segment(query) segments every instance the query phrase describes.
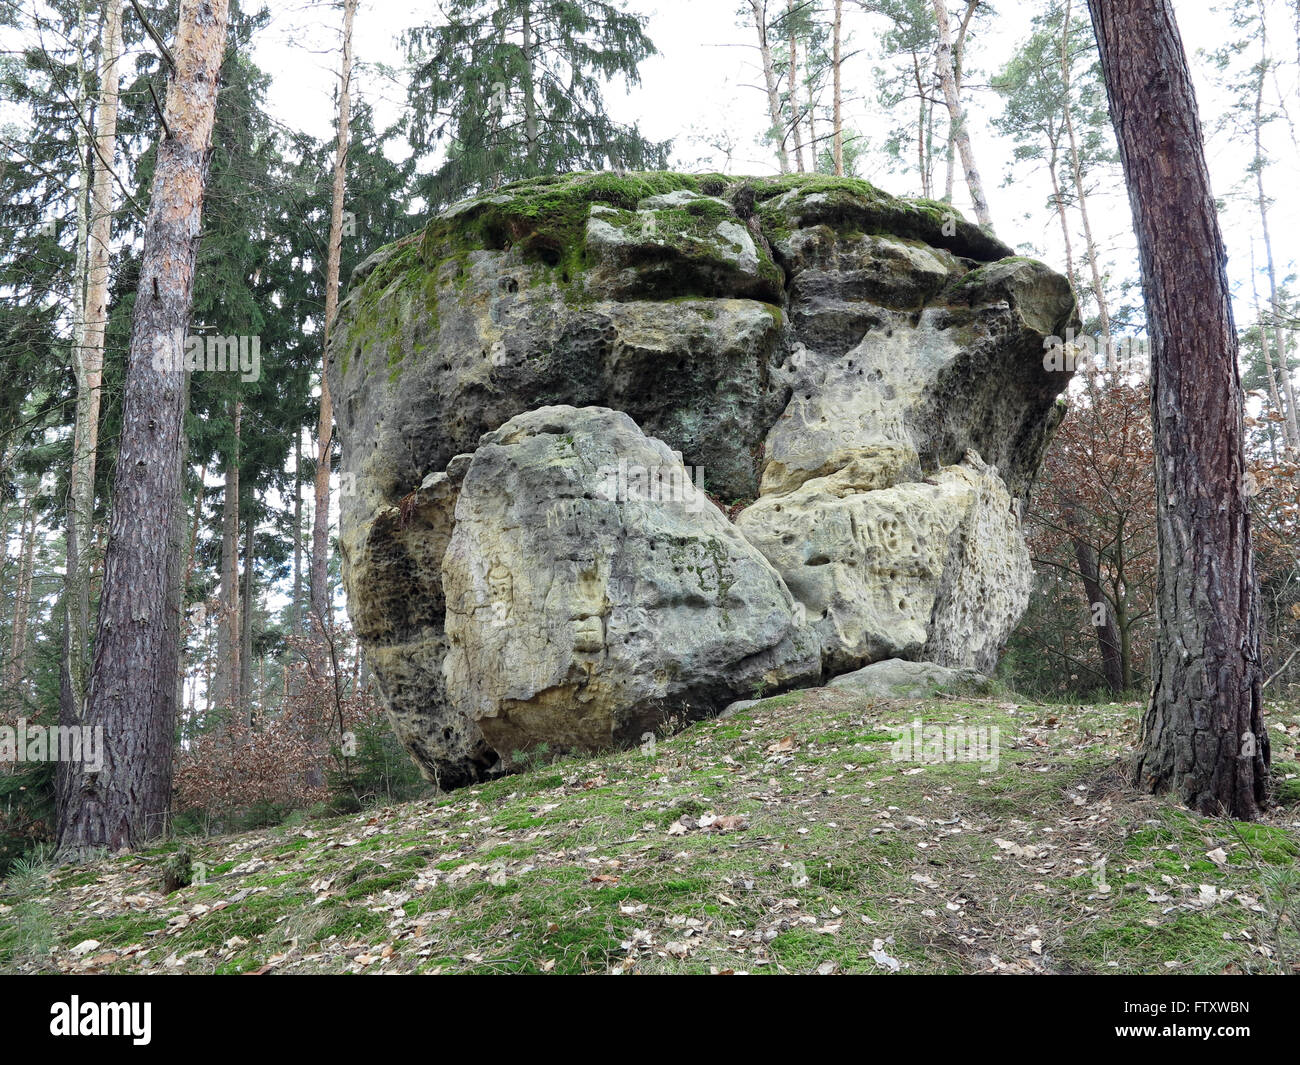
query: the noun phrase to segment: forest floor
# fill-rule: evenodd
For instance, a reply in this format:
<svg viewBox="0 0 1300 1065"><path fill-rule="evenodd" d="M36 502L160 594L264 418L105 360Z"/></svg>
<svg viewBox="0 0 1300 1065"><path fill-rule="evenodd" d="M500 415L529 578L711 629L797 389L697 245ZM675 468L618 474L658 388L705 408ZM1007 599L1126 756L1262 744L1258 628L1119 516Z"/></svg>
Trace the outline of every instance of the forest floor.
<svg viewBox="0 0 1300 1065"><path fill-rule="evenodd" d="M1045 705L1002 696L886 701L829 687L771 698L730 718L704 722L638 750L546 763L488 785L327 821L298 820L253 833L182 841L84 866L38 869L0 885L0 972L323 973L594 972L599 973L1300 973L1300 713L1274 705L1268 718L1278 790L1288 800L1255 825L1208 819L1130 789L1123 774L1140 714L1137 704ZM999 764L958 761L925 765L891 760L893 738L918 717L925 725L998 727ZM163 894L162 867L182 845L203 868L205 882Z"/></svg>

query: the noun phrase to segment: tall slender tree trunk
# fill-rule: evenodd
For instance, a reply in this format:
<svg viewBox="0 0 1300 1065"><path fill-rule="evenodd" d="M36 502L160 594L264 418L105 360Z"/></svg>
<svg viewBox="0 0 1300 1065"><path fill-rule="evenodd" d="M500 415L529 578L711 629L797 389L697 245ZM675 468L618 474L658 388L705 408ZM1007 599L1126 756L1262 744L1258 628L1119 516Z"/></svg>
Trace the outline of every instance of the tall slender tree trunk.
<svg viewBox="0 0 1300 1065"><path fill-rule="evenodd" d="M1153 433L1156 455L1157 631L1153 653L1153 687L1134 768L1135 782L1153 792L1175 791L1183 802L1201 813L1253 820L1268 798L1269 743L1262 717L1259 611L1245 475L1243 396L1237 369L1238 348L1226 269L1226 254L1209 179L1194 89L1170 0L1089 0L1138 239L1151 340Z"/></svg>
<svg viewBox="0 0 1300 1065"><path fill-rule="evenodd" d="M312 641L311 665L318 678L326 673L324 633L332 624L332 601L328 585L329 482L331 469L332 432L332 404L322 354L321 395L318 431L319 447L316 471L310 597L313 624L319 627ZM343 29L337 135L331 206L331 219L326 273L324 351L328 349L338 305L344 199L345 195L350 123L350 87L352 68L352 35L357 0L344 0ZM525 4L524 23L526 65L531 63L529 14ZM530 151L535 139L534 128L529 131ZM528 98L531 99L531 77L528 73Z"/></svg>
<svg viewBox="0 0 1300 1065"><path fill-rule="evenodd" d="M91 170L90 141L91 137L86 62L91 53L88 40L87 13L87 0L80 0L78 12L78 52L76 60L76 94L74 103L76 136L78 156L78 187L76 203L76 217L77 231L73 287L71 303L74 315L73 332L73 349L74 359L78 358L84 344L87 253L89 238L89 223Z"/></svg>
<svg viewBox="0 0 1300 1065"><path fill-rule="evenodd" d="M833 121L834 125L833 144L833 157L834 175L844 176L843 130L842 113L842 0L834 0L833 35Z"/></svg>
<svg viewBox="0 0 1300 1065"><path fill-rule="evenodd" d="M110 251L113 205L112 189L119 93L118 61L122 50L121 27L121 0L108 0L104 6L99 65L100 91L95 113L95 128L87 165L90 175L90 198L85 241L85 300L78 314L74 367L77 386L69 494L69 518L66 537L65 606L67 614L65 705L61 710L61 724L75 725L83 715L90 659L90 560L93 535L94 488L110 279Z"/></svg>
<svg viewBox="0 0 1300 1065"><path fill-rule="evenodd" d="M189 392L176 336L185 334L192 305L194 273L220 70L225 44L229 0L182 0L161 135L147 217L124 385L122 420L86 723L102 731L102 765L72 765L75 786L60 795L58 849L64 857L76 857L101 847L115 850L140 846L165 828L171 788L178 663L179 512L184 414Z"/></svg>
<svg viewBox="0 0 1300 1065"><path fill-rule="evenodd" d="M805 173L800 115L800 107L797 90L798 64L798 44L794 18L794 0L787 0L789 64L787 79L790 116L790 127L793 137L796 166L799 173Z"/></svg>
<svg viewBox="0 0 1300 1065"><path fill-rule="evenodd" d="M1284 442L1285 447L1296 447L1300 445L1292 436L1289 422L1286 416L1288 408L1283 405L1277 382L1275 369L1270 347L1269 332L1261 304L1258 287L1253 244L1252 240L1251 268L1252 292L1259 335L1260 345L1265 368L1268 389L1272 407L1282 419ZM1270 440L1274 439L1270 431Z"/></svg>
<svg viewBox="0 0 1300 1065"><path fill-rule="evenodd" d="M218 710L231 711L239 704L240 648L239 568L238 564L239 548L240 457L242 429L242 401L234 399L232 411L232 449L226 460L223 496L221 570L215 687L212 694L212 703Z"/></svg>
<svg viewBox="0 0 1300 1065"><path fill-rule="evenodd" d="M290 631L293 636L301 636L302 602L302 566L303 546L302 523L302 493L303 483L301 469L301 444L300 433L295 433L294 444L294 483L295 491L293 512L292 561L293 568Z"/></svg>
<svg viewBox="0 0 1300 1065"><path fill-rule="evenodd" d="M252 630L255 583L255 523L251 514L245 524L244 553L244 569L240 627L239 686L238 706L245 720L251 720L252 696Z"/></svg>
<svg viewBox="0 0 1300 1065"><path fill-rule="evenodd" d="M1107 686L1113 695L1122 692L1125 685L1120 636L1116 612L1101 585L1098 555L1096 549L1082 538L1071 535L1079 575L1087 598ZM1077 523L1072 511L1068 516L1072 526Z"/></svg>
<svg viewBox="0 0 1300 1065"><path fill-rule="evenodd" d="M972 18L982 0L967 0L966 8L953 45L953 76L956 93L960 100L964 67L964 48ZM945 198L948 202L952 201L954 191L955 169L955 141L954 134L956 127L950 123L946 152Z"/></svg>
<svg viewBox="0 0 1300 1065"><path fill-rule="evenodd" d="M10 656L7 665L5 679L5 689L18 700L21 696L21 688L26 671L25 654L27 643L27 627L29 615L34 566L34 553L36 538L36 514L32 499L28 499L22 511L19 542L20 560L14 590L14 604L12 620Z"/></svg>
<svg viewBox="0 0 1300 1065"><path fill-rule="evenodd" d="M992 233L993 227L988 205L965 118L956 80L950 22L945 0L932 0L938 27L938 71L952 128L952 136L961 159L975 214L980 225Z"/></svg>
<svg viewBox="0 0 1300 1065"><path fill-rule="evenodd" d="M1071 19L1071 0L1066 0L1061 43L1061 67L1063 87L1063 115L1068 139L1072 178L1084 233L1087 254L1098 312L1102 338L1108 354L1110 350L1111 325L1110 314L1098 260L1098 249L1093 235L1082 173L1082 163L1072 119L1071 74L1068 45Z"/></svg>
<svg viewBox="0 0 1300 1065"><path fill-rule="evenodd" d="M917 148L918 166L921 182L921 195L926 198L932 197L932 181L931 168L927 156L927 134L928 130L927 113L928 101L926 88L922 73L919 56L913 52L913 72L917 95L919 112L917 123ZM949 190L949 200L951 197L951 190Z"/></svg>
<svg viewBox="0 0 1300 1065"><path fill-rule="evenodd" d="M816 110L813 86L810 78L806 83L808 111L809 143L809 173L818 173L818 141L816 127Z"/></svg>
<svg viewBox="0 0 1300 1065"><path fill-rule="evenodd" d="M1062 233L1066 260L1067 276L1073 290L1077 293L1078 282L1075 269L1073 248L1064 197L1057 173L1057 166L1059 158L1059 143L1052 139L1049 143L1049 176L1052 189L1052 197L1057 213Z"/></svg>
<svg viewBox="0 0 1300 1065"><path fill-rule="evenodd" d="M1265 261L1269 283L1269 292L1274 344L1282 389L1286 399L1285 423L1288 446L1294 448L1300 445L1300 425L1297 421L1295 393L1284 334L1269 220L1269 201L1266 195L1263 177L1265 158L1262 140L1262 110L1264 86L1268 62L1266 13L1261 11L1261 42L1262 54L1257 76L1253 123L1255 150L1254 166L1257 194L1257 205L1265 251Z"/></svg>
<svg viewBox="0 0 1300 1065"><path fill-rule="evenodd" d="M537 108L533 50L534 44L531 17L531 3L525 2L522 6L522 36L524 111L526 144L526 156L530 171L535 173L538 134ZM342 78L343 83L340 95L340 129L343 129L343 109L350 80L352 18L355 11L355 0L345 0L344 17L344 53ZM336 162L336 184L338 179Z"/></svg>
<svg viewBox="0 0 1300 1065"><path fill-rule="evenodd" d="M181 601L180 633L178 639L178 662L179 706L185 707L185 683L189 668L188 653L188 641L192 626L186 608L185 601L192 577L196 554L198 532L202 522L204 487L207 469L206 464L201 468L198 480L198 492L195 501L188 545L180 583Z"/></svg>
<svg viewBox="0 0 1300 1065"><path fill-rule="evenodd" d="M766 0L749 0L757 33L772 136L776 142L780 172L784 174L790 173L790 161L786 147L779 86L769 40L769 29L766 17Z"/></svg>

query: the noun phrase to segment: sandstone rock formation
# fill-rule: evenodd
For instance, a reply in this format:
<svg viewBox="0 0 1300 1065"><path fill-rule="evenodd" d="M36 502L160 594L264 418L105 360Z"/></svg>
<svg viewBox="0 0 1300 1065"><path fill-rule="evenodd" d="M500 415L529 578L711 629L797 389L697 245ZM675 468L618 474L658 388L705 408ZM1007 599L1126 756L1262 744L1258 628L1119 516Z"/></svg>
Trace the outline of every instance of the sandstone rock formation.
<svg viewBox="0 0 1300 1065"><path fill-rule="evenodd" d="M415 237L381 250L357 268L328 359L346 479L340 537L349 610L401 739L430 776L447 787L486 777L535 744L588 749L633 740L669 719L689 720L756 693L797 687L894 656L989 672L1027 600L1031 572L1019 512L1057 421L1067 375L1043 369L1044 340L1076 322L1069 284L933 202L895 199L852 179L586 174L529 181L457 204Z"/></svg>
<svg viewBox="0 0 1300 1065"><path fill-rule="evenodd" d="M991 686L987 678L977 671L964 668L949 668L926 662L897 659L887 659L835 677L830 683L830 687L847 689L881 698L905 698L910 696L930 694L936 691L987 692Z"/></svg>
<svg viewBox="0 0 1300 1065"><path fill-rule="evenodd" d="M673 714L684 720L705 716L756 685L816 680L822 674L818 644L794 619L796 603L768 561L691 483L677 457L662 442L645 437L628 415L602 408L545 407L514 418L483 438L465 474L442 567L449 651L444 666L448 701L460 720L476 720L487 742L504 754L546 743L553 747L595 749L638 739ZM625 470L661 471L662 493L630 491Z"/></svg>

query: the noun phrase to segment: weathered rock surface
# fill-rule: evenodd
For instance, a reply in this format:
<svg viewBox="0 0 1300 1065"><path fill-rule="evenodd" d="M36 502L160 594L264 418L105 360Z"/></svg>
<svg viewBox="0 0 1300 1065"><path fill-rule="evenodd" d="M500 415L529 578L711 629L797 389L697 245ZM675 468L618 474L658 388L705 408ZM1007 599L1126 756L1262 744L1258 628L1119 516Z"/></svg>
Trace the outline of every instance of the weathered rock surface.
<svg viewBox="0 0 1300 1065"><path fill-rule="evenodd" d="M833 229L826 194L797 188L778 197L764 215L773 220L774 248L790 274L791 316L797 341L792 399L768 436L763 494L790 491L803 481L845 466L863 451L912 453L927 471L959 462L970 449L998 468L1013 494L1025 496L1060 414L1053 404L1063 385L1060 374L1043 369L1043 337L1063 334L1076 309L1068 282L1036 261L1012 258L967 270L951 252L896 238Z"/></svg>
<svg viewBox="0 0 1300 1065"><path fill-rule="evenodd" d="M970 451L960 465L947 467L924 479L881 484L882 461L856 460L834 474L806 481L790 493L764 496L738 516L737 527L767 556L806 611L807 624L818 635L827 669L834 673L880 659L928 657L947 666L966 666L992 672L1000 649L1028 603L1032 577L1030 561L1010 495L995 472Z"/></svg>
<svg viewBox="0 0 1300 1065"><path fill-rule="evenodd" d="M544 743L563 749L595 749L637 739L675 715L684 720L711 715L741 694L819 678L821 671L817 643L794 622L795 601L768 562L692 484L679 460L665 444L643 435L629 416L602 408L546 407L517 417L482 439L461 484L453 533L442 562L450 649L444 666L449 703L503 755ZM663 492L638 491L628 470L656 473Z"/></svg>
<svg viewBox="0 0 1300 1065"><path fill-rule="evenodd" d="M946 205L889 197L861 181L822 178L730 179L717 176L592 174L533 180L455 205L414 237L379 251L357 269L327 359L346 479L340 535L350 612L401 739L430 776L449 786L498 772L514 752L535 745L594 748L632 740L667 717L687 720L754 692L804 685L884 657L916 658L989 672L1027 597L1030 571L1018 514L1062 410L1055 403L1069 376L1043 370L1044 339L1076 321L1067 282L954 215ZM607 485L607 467L652 468L681 479L683 461L716 501L750 503L733 525L710 503L647 499Z"/></svg>
<svg viewBox="0 0 1300 1065"><path fill-rule="evenodd" d="M849 688L859 693L881 698L896 698L928 695L940 690L985 692L989 687L989 678L974 669L944 667L931 662L896 659L887 659L835 677L830 683L830 687Z"/></svg>

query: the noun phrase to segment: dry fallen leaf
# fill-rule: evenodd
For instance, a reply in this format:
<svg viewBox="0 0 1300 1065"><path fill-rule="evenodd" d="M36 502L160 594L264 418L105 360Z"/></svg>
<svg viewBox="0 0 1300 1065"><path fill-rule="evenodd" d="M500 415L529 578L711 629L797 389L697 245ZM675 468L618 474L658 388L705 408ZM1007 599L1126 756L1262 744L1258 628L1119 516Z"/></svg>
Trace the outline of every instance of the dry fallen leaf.
<svg viewBox="0 0 1300 1065"><path fill-rule="evenodd" d="M898 972L901 966L897 959L884 952L885 941L878 938L874 940L870 956L876 964L893 972Z"/></svg>

